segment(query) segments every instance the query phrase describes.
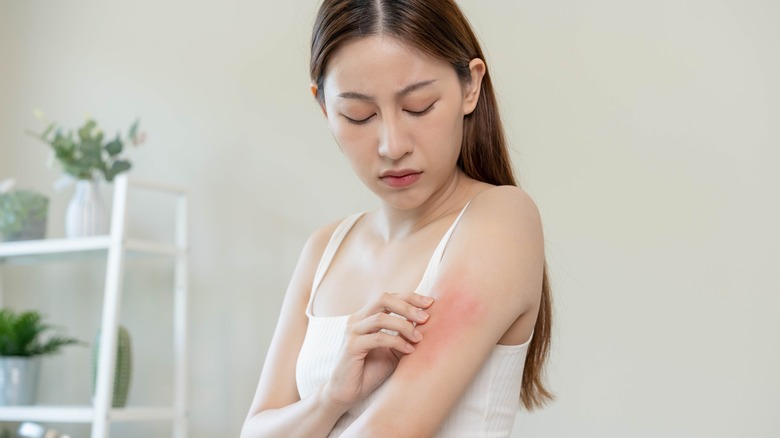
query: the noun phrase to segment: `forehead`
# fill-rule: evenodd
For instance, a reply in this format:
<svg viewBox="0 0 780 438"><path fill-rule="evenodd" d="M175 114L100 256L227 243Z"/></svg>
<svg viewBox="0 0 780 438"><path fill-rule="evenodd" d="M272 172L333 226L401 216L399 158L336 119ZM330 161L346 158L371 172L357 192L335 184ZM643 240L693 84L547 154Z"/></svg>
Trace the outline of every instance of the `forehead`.
<svg viewBox="0 0 780 438"><path fill-rule="evenodd" d="M453 68L447 62L432 57L413 47L394 38L385 36L370 36L353 41L338 49L328 62L324 75L323 88L327 91L359 91L374 94L386 90L396 91L412 83L434 79L438 82L445 82L449 80L457 80L457 76Z"/></svg>

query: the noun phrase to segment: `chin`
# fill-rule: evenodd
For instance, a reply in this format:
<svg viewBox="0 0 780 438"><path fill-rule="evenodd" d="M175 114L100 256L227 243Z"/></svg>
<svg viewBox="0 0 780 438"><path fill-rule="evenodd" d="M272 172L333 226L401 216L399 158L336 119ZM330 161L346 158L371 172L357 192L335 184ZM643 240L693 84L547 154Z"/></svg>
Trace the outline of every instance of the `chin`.
<svg viewBox="0 0 780 438"><path fill-rule="evenodd" d="M412 210L418 208L423 204L425 199L418 191L408 190L404 191L398 191L394 193L375 193L380 199L383 204L398 210Z"/></svg>

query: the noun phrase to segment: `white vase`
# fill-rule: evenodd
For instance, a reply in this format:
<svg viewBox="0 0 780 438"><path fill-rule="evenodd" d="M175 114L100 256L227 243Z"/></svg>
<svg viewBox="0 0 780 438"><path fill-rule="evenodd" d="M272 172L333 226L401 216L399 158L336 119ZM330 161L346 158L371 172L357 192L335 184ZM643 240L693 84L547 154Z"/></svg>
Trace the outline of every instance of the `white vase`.
<svg viewBox="0 0 780 438"><path fill-rule="evenodd" d="M107 221L105 209L100 195L97 180L77 180L74 194L68 205L65 221L65 227L66 237L70 238L99 235L107 234Z"/></svg>

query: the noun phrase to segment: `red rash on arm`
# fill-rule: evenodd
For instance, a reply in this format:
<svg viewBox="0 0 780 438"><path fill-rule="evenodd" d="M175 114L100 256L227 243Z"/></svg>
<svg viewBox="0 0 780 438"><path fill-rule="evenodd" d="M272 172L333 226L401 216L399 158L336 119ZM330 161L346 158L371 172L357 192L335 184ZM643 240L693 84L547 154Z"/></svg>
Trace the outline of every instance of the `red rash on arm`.
<svg viewBox="0 0 780 438"><path fill-rule="evenodd" d="M451 286L444 286L445 290L435 298L434 304L425 311L430 315L427 323L416 326L423 335L423 340L417 344L415 352L408 356L408 359L423 360L427 362L435 362L442 359L441 352L451 348L453 343L458 343L466 333L474 329L476 323L486 315L487 307L475 294L455 285ZM458 282L453 282L447 282L451 285Z"/></svg>
<svg viewBox="0 0 780 438"><path fill-rule="evenodd" d="M436 301L425 311L430 315L426 323L417 325L418 330L423 334L423 339L415 345L415 351L403 357L390 380L395 383L381 394L375 408L370 408L366 417L361 417L367 424L357 425L363 436L385 436L378 432L387 430L392 426L393 418L416 418L419 412L426 411L444 418L452 404L442 403L432 406L428 401L438 399L455 403L458 394L478 370L478 364L493 348L494 342L479 342L474 339L485 336L485 328L490 325L491 303L486 301L463 281L464 275L460 274L439 283L432 295ZM464 385L432 386L425 384L434 377L446 381L459 381ZM430 436L427 432L405 430L396 436ZM456 364L452 362L454 353L461 352L468 347L471 353L465 358L458 358ZM393 403L382 403L382 398L389 400L405 400L403 407ZM480 344L481 351L474 350L474 344ZM462 374L464 369L469 370L467 375ZM372 419L372 409L377 411Z"/></svg>

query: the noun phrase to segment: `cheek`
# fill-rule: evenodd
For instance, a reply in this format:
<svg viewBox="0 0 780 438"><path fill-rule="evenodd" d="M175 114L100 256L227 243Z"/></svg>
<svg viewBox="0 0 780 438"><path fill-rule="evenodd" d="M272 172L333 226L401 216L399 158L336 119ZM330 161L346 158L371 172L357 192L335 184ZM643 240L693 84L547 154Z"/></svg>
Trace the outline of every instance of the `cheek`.
<svg viewBox="0 0 780 438"><path fill-rule="evenodd" d="M346 122L338 121L329 122L331 131L340 148L358 175L364 172L372 170L372 166L367 164L376 154L376 149L374 149L371 133L369 129L357 129Z"/></svg>
<svg viewBox="0 0 780 438"><path fill-rule="evenodd" d="M452 111L448 120L448 124L445 129L449 129L447 130L455 141L456 139L459 145L462 140L463 115L459 108L452 108Z"/></svg>
<svg viewBox="0 0 780 438"><path fill-rule="evenodd" d="M365 130L357 129L346 121L329 119L329 127L334 137L341 147L346 152L347 150L364 149L366 146L368 138Z"/></svg>
<svg viewBox="0 0 780 438"><path fill-rule="evenodd" d="M431 118L429 123L420 131L420 135L424 138L424 144L434 144L438 146L437 154L441 156L457 156L462 140L462 118L459 112L453 111L452 108L446 108L447 111L443 111Z"/></svg>

